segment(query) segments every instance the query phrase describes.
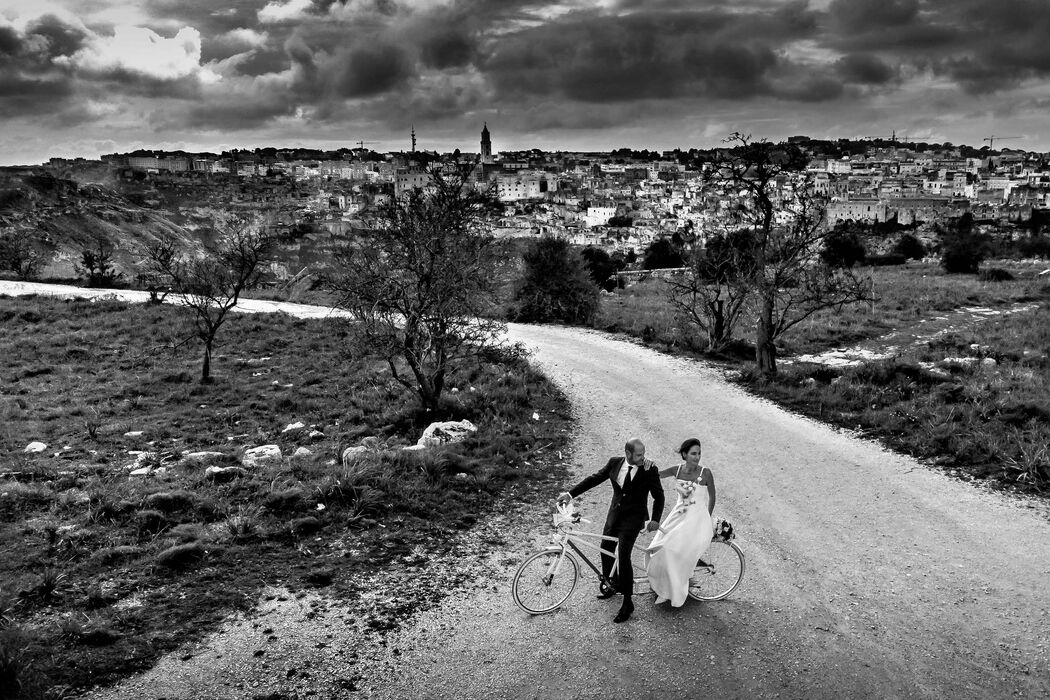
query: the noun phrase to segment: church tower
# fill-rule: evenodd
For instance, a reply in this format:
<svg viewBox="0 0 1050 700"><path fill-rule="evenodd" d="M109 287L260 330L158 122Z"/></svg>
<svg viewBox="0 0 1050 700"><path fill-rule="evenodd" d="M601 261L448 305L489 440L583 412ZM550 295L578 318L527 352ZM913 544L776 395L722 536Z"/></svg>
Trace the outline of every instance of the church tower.
<svg viewBox="0 0 1050 700"><path fill-rule="evenodd" d="M481 163L493 163L490 135L486 122L483 127L481 134L481 139L480 143L481 149Z"/></svg>

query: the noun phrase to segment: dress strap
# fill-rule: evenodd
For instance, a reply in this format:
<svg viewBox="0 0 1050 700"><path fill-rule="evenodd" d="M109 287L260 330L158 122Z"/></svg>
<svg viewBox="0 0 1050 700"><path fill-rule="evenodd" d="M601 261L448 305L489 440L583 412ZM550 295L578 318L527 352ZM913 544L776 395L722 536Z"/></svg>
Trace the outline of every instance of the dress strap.
<svg viewBox="0 0 1050 700"><path fill-rule="evenodd" d="M681 466L683 465L679 464L676 470L675 477L677 481L677 479L679 475L681 468Z"/></svg>

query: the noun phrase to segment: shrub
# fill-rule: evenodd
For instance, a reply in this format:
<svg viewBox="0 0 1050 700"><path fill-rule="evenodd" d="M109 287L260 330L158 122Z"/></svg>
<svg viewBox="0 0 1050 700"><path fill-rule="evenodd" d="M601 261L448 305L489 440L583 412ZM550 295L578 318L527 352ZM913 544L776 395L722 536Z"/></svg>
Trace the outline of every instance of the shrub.
<svg viewBox="0 0 1050 700"><path fill-rule="evenodd" d="M999 268L990 268L985 270L981 270L978 276L981 281L992 282L996 282L1011 281L1015 279L1014 275L1005 269Z"/></svg>
<svg viewBox="0 0 1050 700"><path fill-rule="evenodd" d="M94 248L82 250L80 262L74 266L77 274L83 277L89 287L96 287L105 288L114 286L124 275L115 267L114 258L114 248L103 241L99 239Z"/></svg>
<svg viewBox="0 0 1050 700"><path fill-rule="evenodd" d="M591 246L584 249L581 253L592 279L596 284L604 286L616 273L624 267L623 259L615 259L603 249Z"/></svg>
<svg viewBox="0 0 1050 700"><path fill-rule="evenodd" d="M921 260L926 255L926 249L922 242L915 236L909 233L905 233L898 239L892 250L893 255L901 256L907 259Z"/></svg>
<svg viewBox="0 0 1050 700"><path fill-rule="evenodd" d="M592 280L580 255L571 249L567 241L550 237L544 237L535 242L523 256L525 265L523 277L515 297L517 308L511 315L514 320L540 323L561 322L571 324L588 324L597 312L599 300L599 289Z"/></svg>
<svg viewBox="0 0 1050 700"><path fill-rule="evenodd" d="M947 237L942 243L941 258L941 266L948 274L971 274L976 273L985 256L987 248L987 241L981 236L970 234L958 234Z"/></svg>
<svg viewBox="0 0 1050 700"><path fill-rule="evenodd" d="M191 493L185 490L180 490L169 492L160 492L152 494L146 498L145 505L149 508L157 510L166 513L171 513L190 509L195 503L195 496Z"/></svg>
<svg viewBox="0 0 1050 700"><path fill-rule="evenodd" d="M160 566L174 570L185 569L201 561L206 553L204 545L199 542L192 542L171 547L160 552L156 558L156 563Z"/></svg>
<svg viewBox="0 0 1050 700"><path fill-rule="evenodd" d="M102 549L96 552L92 558L99 563L106 566L135 559L143 553L142 547L135 545L123 545Z"/></svg>
<svg viewBox="0 0 1050 700"><path fill-rule="evenodd" d="M865 247L856 232L839 229L829 233L824 239L824 245L820 253L821 260L828 266L838 268L851 268L863 261L866 255Z"/></svg>
<svg viewBox="0 0 1050 700"><path fill-rule="evenodd" d="M305 492L300 488L295 487L283 490L272 492L265 497L264 506L269 510L275 513L286 513L295 511L301 506L305 497Z"/></svg>
<svg viewBox="0 0 1050 700"><path fill-rule="evenodd" d="M652 242L645 252L642 268L646 270L677 268L685 265L685 261L681 252L669 238L658 238Z"/></svg>
<svg viewBox="0 0 1050 700"><path fill-rule="evenodd" d="M164 530L168 525L168 521L165 515L161 511L149 509L140 511L135 516L135 521L139 534L148 536L157 534Z"/></svg>
<svg viewBox="0 0 1050 700"><path fill-rule="evenodd" d="M306 516L294 520L289 523L289 529L293 535L300 537L314 533L320 530L323 526L321 522L318 518L311 516Z"/></svg>
<svg viewBox="0 0 1050 700"><path fill-rule="evenodd" d="M258 533L260 529L259 522L260 513L258 507L246 507L243 505L239 505L236 512L230 513L225 522L226 527L231 537L235 540L247 539Z"/></svg>

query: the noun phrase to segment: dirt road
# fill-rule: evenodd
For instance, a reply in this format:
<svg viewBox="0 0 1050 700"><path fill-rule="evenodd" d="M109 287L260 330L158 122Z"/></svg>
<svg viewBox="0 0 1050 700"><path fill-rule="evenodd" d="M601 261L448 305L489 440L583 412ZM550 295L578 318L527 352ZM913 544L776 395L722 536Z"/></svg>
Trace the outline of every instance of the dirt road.
<svg viewBox="0 0 1050 700"><path fill-rule="evenodd" d="M596 601L589 586L581 587L562 611L534 618L521 613L509 599L509 579L520 553L545 540L549 527L539 513L504 536L525 541L509 548L501 566L468 595L456 595L389 638L380 650L360 650L349 664L360 681L348 697L397 698L649 698L686 697L738 698L911 697L947 698L1050 697L1050 525L1045 508L1012 500L928 470L914 461L780 409L737 390L704 364L671 358L604 334L576 329L512 326L509 335L533 348L536 360L571 396L580 428L571 457L581 475L620 451L625 437L639 435L661 467L675 463L674 447L692 434L704 440L704 462L714 470L718 484L718 514L733 521L748 558L748 578L729 600L712 603L689 602L678 610L654 607L648 596L638 596L635 616L625 625L612 625L616 601ZM608 486L585 495L583 511L600 523L608 501ZM167 686L166 697L221 697L197 690L183 695ZM207 643L213 649L224 644L220 635ZM116 690L110 697L145 697Z"/></svg>
<svg viewBox="0 0 1050 700"><path fill-rule="evenodd" d="M625 437L638 434L648 443L648 455L665 466L675 462L674 449L683 438L695 434L704 440L704 461L716 471L719 515L734 521L749 562L746 583L728 600L706 604L690 601L680 610L653 607L648 596L639 596L636 614L626 625L611 625L617 603L595 600L590 585L577 592L562 611L531 619L510 602L506 580L494 581L489 592L450 602L389 643L399 651L369 695L378 698L692 697L737 698L908 697L969 698L1050 696L1050 525L1044 513L936 473L908 459L777 408L727 385L715 370L584 330L512 326L510 335L534 348L536 361L571 395L580 425L573 458L586 472L620 450ZM609 497L607 486L585 495L583 508L600 523ZM526 538L545 534L547 526L539 521Z"/></svg>

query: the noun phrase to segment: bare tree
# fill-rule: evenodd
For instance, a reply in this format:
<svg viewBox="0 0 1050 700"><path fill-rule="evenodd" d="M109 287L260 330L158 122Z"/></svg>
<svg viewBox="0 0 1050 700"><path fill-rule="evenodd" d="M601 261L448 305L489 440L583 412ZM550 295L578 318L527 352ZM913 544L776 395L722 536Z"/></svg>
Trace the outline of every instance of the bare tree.
<svg viewBox="0 0 1050 700"><path fill-rule="evenodd" d="M732 341L736 326L745 312L753 291L751 281L754 270L754 260L751 253L752 241L749 231L743 230L713 236L704 242L697 236L686 242L687 268L684 275L667 278L671 303L688 321L706 333L710 351L720 351Z"/></svg>
<svg viewBox="0 0 1050 700"><path fill-rule="evenodd" d="M164 241L149 247L146 252L146 269L163 287L163 280L174 294L180 295L181 303L191 308L195 315L195 336L205 345L201 377L202 384L210 381L211 358L216 336L243 292L256 286L262 274L261 266L273 241L258 219L240 219L231 217L217 223L218 239L215 245L205 250L203 255L188 257L178 254L172 241Z"/></svg>
<svg viewBox="0 0 1050 700"><path fill-rule="evenodd" d="M149 292L149 305L161 305L172 291L172 281L170 273L162 271L171 269L177 258L179 251L178 243L173 239L167 238L146 247L146 258L141 262L142 268L134 279L138 287Z"/></svg>
<svg viewBox="0 0 1050 700"><path fill-rule="evenodd" d="M21 280L30 280L36 277L48 258L41 252L36 244L32 231L25 227L5 227L0 233L0 268L15 273Z"/></svg>
<svg viewBox="0 0 1050 700"><path fill-rule="evenodd" d="M797 147L753 140L748 136L736 132L727 140L734 146L718 160L716 179L729 194L733 203L732 218L738 229L749 232L751 240L749 254L753 262L751 274L741 280L750 286L754 294L756 363L760 372L766 376L776 375L776 341L788 330L820 310L841 307L846 304L868 300L868 284L851 269L831 268L819 258L829 232L825 219L826 201L817 195L805 172L806 158Z"/></svg>
<svg viewBox="0 0 1050 700"><path fill-rule="evenodd" d="M504 326L496 317L495 253L492 239L483 222L500 207L490 193L478 191L468 185L469 168L460 168L447 174L432 168L430 186L403 195L379 211L360 240L339 255L340 273L331 280L332 288L341 294L338 305L348 311L355 322L351 328L360 349L385 360L396 381L415 392L427 412L438 411L449 370L495 345Z"/></svg>

